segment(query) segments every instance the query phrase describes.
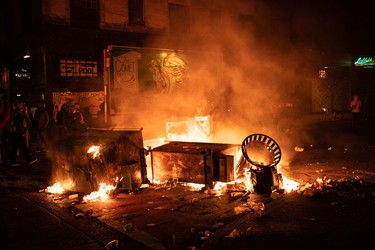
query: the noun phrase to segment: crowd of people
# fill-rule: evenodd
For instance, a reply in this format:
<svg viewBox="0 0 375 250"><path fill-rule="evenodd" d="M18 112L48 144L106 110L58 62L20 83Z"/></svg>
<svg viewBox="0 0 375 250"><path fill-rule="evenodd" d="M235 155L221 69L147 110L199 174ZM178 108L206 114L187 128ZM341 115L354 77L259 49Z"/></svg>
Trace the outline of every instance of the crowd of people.
<svg viewBox="0 0 375 250"><path fill-rule="evenodd" d="M0 117L0 162L7 162L12 166L16 166L21 165L22 161L30 165L37 162L37 153L46 152L52 145L54 141L62 140L71 135L84 132L86 129L85 118L81 111L78 103L71 106L67 103L63 104L59 110L56 105L54 110L50 112L44 100L39 100L36 107L30 108L25 102L19 101L13 104L10 103L6 94L1 94ZM31 141L36 141L36 149L32 150L30 146Z"/></svg>

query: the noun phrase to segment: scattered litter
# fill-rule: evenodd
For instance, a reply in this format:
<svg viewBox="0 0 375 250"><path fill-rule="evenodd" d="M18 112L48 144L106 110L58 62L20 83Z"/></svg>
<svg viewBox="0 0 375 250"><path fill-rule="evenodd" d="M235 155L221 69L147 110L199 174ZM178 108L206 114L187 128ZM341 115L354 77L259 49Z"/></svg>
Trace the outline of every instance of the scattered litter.
<svg viewBox="0 0 375 250"><path fill-rule="evenodd" d="M238 230L236 229L235 229L228 235L224 237L229 238L236 238L240 237L240 234Z"/></svg>
<svg viewBox="0 0 375 250"><path fill-rule="evenodd" d="M238 206L234 208L234 214L238 215L246 212L250 212L251 211L249 207L245 206Z"/></svg>
<svg viewBox="0 0 375 250"><path fill-rule="evenodd" d="M209 236L208 237L213 235L213 233L207 230L205 230L204 233L205 236Z"/></svg>
<svg viewBox="0 0 375 250"><path fill-rule="evenodd" d="M217 222L211 227L215 229L216 229L221 227L225 224L222 222Z"/></svg>
<svg viewBox="0 0 375 250"><path fill-rule="evenodd" d="M255 232L255 228L251 227L248 227L246 230L245 234L248 235L254 234Z"/></svg>
<svg viewBox="0 0 375 250"><path fill-rule="evenodd" d="M282 197L282 194L278 192L272 192L270 196L270 198L275 199Z"/></svg>
<svg viewBox="0 0 375 250"><path fill-rule="evenodd" d="M105 249L111 249L117 247L119 244L119 240L115 240L117 239L113 240L109 242L105 245Z"/></svg>
<svg viewBox="0 0 375 250"><path fill-rule="evenodd" d="M84 213L78 213L77 212L76 217L84 217Z"/></svg>
<svg viewBox="0 0 375 250"><path fill-rule="evenodd" d="M299 146L295 146L294 150L297 152L303 152L304 150L304 148Z"/></svg>
<svg viewBox="0 0 375 250"><path fill-rule="evenodd" d="M249 207L251 209L255 211L259 211L258 210L262 211L266 208L265 207L264 203L260 202L256 202L250 201L252 202L248 202L247 204Z"/></svg>
<svg viewBox="0 0 375 250"><path fill-rule="evenodd" d="M93 212L94 212L93 209L90 209L85 212L88 216L92 216Z"/></svg>
<svg viewBox="0 0 375 250"><path fill-rule="evenodd" d="M132 230L133 226L133 224L132 223L128 223L124 225L123 230L126 232L128 232Z"/></svg>
<svg viewBox="0 0 375 250"><path fill-rule="evenodd" d="M243 192L231 192L230 195L231 199L235 200L243 197L244 193L243 195Z"/></svg>
<svg viewBox="0 0 375 250"><path fill-rule="evenodd" d="M68 199L77 199L78 198L78 194L72 194L68 196Z"/></svg>
<svg viewBox="0 0 375 250"><path fill-rule="evenodd" d="M192 198L191 201L191 203L196 203L200 200L197 198Z"/></svg>

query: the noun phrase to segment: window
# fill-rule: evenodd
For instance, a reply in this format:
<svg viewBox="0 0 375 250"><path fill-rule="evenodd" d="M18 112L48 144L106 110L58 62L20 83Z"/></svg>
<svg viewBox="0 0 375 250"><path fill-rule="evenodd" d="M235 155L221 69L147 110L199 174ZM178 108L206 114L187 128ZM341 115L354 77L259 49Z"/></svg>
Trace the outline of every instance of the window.
<svg viewBox="0 0 375 250"><path fill-rule="evenodd" d="M129 20L129 24L135 24L142 25L144 24L143 15L143 0L128 0L128 10Z"/></svg>
<svg viewBox="0 0 375 250"><path fill-rule="evenodd" d="M189 7L187 6L173 4L169 4L169 24L170 32L173 33L185 33L189 32L189 27L190 29L189 22L190 24L189 11Z"/></svg>
<svg viewBox="0 0 375 250"><path fill-rule="evenodd" d="M99 24L99 11L98 0L70 0L70 11L71 25L74 26L78 27L97 28Z"/></svg>

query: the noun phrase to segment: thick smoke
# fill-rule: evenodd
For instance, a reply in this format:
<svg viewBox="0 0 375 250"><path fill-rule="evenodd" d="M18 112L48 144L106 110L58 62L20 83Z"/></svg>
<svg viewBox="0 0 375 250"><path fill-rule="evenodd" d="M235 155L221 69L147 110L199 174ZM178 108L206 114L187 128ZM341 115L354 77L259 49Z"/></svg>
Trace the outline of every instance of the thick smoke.
<svg viewBox="0 0 375 250"><path fill-rule="evenodd" d="M307 134L299 134L301 123L301 112L309 109L310 101L309 97L311 90L307 80L309 72L305 72L307 65L316 59L311 52L315 50L313 43L302 45L295 41L293 35L293 30L298 22L308 22L312 20L293 20L294 16L289 12L278 8L275 4L266 6L261 2L251 1L250 5L237 6L236 10L232 11L235 5L230 1L222 1L220 25L216 30L217 34L200 23L191 27L191 32L201 34L201 39L188 40L188 36L183 36L179 39L165 41L149 39L150 47L168 47L173 49L186 48L195 51L202 51L200 62L188 66L188 78L184 83L184 88L178 91L161 95L151 91L130 97L123 104L138 112L130 112L114 119L114 124L125 127L142 127L145 141L165 136L165 122L170 121L176 121L200 115L204 116L209 115L212 122L212 138L214 142L241 144L244 138L253 133L262 133L270 136L280 144L282 149L292 148L299 143L305 143L311 140ZM237 12L241 13L242 8L248 12L239 16Z"/></svg>

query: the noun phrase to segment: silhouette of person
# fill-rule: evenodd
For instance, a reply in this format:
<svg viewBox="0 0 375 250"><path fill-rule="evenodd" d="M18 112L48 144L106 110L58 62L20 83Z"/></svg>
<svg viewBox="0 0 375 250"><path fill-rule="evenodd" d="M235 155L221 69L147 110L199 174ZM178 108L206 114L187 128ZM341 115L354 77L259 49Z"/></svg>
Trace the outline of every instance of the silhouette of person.
<svg viewBox="0 0 375 250"><path fill-rule="evenodd" d="M29 129L27 119L24 113L24 102L18 102L15 109L14 109L9 122L10 140L11 147L10 156L11 165L14 166L20 165L16 163L17 157L17 151L20 150L20 152L29 165L33 164L33 163L37 162L37 159L32 157L31 153L27 144L27 134Z"/></svg>
<svg viewBox="0 0 375 250"><path fill-rule="evenodd" d="M48 136L49 116L48 111L46 110L44 101L39 99L38 103L37 108L35 112L34 122L35 128L35 132L37 140L38 148L36 152L45 151L47 148L48 141L47 134Z"/></svg>
<svg viewBox="0 0 375 250"><path fill-rule="evenodd" d="M361 113L362 106L362 102L357 94L356 93L353 97L352 101L350 102L350 106L352 114L353 120L354 123L357 124L361 121L362 117L362 111Z"/></svg>

